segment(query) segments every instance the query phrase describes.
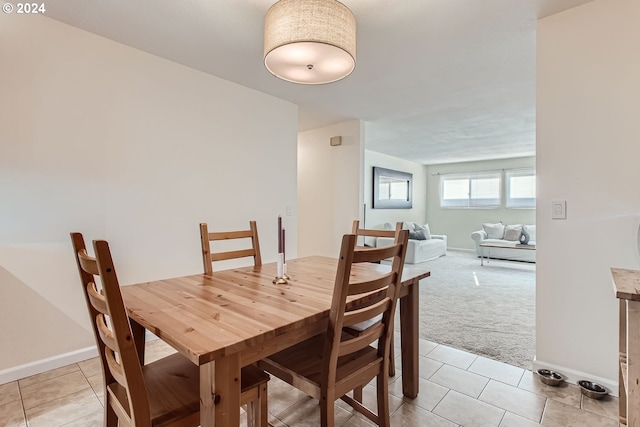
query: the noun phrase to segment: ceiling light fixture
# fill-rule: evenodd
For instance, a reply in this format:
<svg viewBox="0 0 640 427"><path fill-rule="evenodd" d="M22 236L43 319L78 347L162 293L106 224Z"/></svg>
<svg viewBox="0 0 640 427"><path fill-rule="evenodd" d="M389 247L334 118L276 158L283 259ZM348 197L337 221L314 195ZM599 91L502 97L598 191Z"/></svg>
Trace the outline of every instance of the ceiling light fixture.
<svg viewBox="0 0 640 427"><path fill-rule="evenodd" d="M343 4L335 0L280 0L270 7L265 18L264 47L264 62L267 69L274 75L286 81L303 84L321 84L335 82L349 75L355 67L356 49L356 22L353 13Z"/></svg>

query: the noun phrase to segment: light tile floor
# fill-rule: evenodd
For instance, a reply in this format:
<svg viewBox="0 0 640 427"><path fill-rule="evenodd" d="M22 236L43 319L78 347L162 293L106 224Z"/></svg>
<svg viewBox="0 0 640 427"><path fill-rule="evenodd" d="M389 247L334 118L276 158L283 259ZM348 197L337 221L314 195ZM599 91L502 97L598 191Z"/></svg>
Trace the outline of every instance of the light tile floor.
<svg viewBox="0 0 640 427"><path fill-rule="evenodd" d="M420 394L414 400L403 397L399 369L397 375L390 379L391 426L442 426L535 427L585 426L594 427L617 426L618 398L608 397L602 400L595 400L582 396L577 386L566 384L560 387L551 387L540 382L532 372L449 347L422 340L420 344ZM102 425L103 400L102 381L98 359L91 359L0 386L0 427L98 427ZM272 376L268 389L270 422L275 427L318 426L320 417L317 402ZM347 427L370 427L371 423L340 401L336 405L336 425ZM174 351L160 340L147 343L146 360L153 361ZM368 385L364 391L364 404L375 409L375 385Z"/></svg>

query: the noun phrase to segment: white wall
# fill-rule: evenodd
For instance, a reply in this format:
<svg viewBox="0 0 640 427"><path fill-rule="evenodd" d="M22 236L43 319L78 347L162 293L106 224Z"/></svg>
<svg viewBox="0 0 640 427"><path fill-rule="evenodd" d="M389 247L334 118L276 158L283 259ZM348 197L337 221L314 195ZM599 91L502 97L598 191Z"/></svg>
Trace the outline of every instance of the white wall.
<svg viewBox="0 0 640 427"><path fill-rule="evenodd" d="M502 207L494 209L444 209L440 207L440 174L473 172L480 171L500 171L506 169L535 168L536 164L535 157L522 157L518 158L434 165L428 166L427 211L427 217L432 233L448 235L448 248L475 249L475 243L470 236L472 232L480 230L482 223L502 221L503 224L535 224L536 209L506 209L504 195L502 199Z"/></svg>
<svg viewBox="0 0 640 427"><path fill-rule="evenodd" d="M0 371L94 344L68 236L70 231L82 231L87 239L109 239L122 284L202 271L198 223L204 221L212 228L237 229L248 227L248 220L257 220L264 262L275 260L277 216L291 206L293 215L284 218L288 233L288 254L297 253L296 178L297 106L125 46L44 17L0 14L0 194L0 343Z"/></svg>
<svg viewBox="0 0 640 427"><path fill-rule="evenodd" d="M393 224L398 221L404 221L413 222L424 224L427 218L426 211L427 190L426 185L427 181L426 170L426 166L418 163L397 158L369 150L365 150L364 187L364 202L366 205L365 218L366 222L365 226L371 228L381 225L388 222ZM413 174L413 201L411 209L373 209L373 189L372 185L373 177L373 166L390 169Z"/></svg>
<svg viewBox="0 0 640 427"><path fill-rule="evenodd" d="M636 241L640 215L640 169L637 164L640 157L640 57L637 53L640 45L640 3L634 0L605 1L600 0L539 20L537 35L537 129L538 227L536 335L536 357L538 365L557 366L559 371L566 370L602 378L610 383L617 383L618 326L617 321L617 302L613 290L609 267L640 268L640 259ZM552 200L567 200L567 220L554 220L550 218Z"/></svg>
<svg viewBox="0 0 640 427"><path fill-rule="evenodd" d="M361 121L351 121L300 133L298 139L298 256L319 255L336 257L339 253L342 236L351 231L352 221L359 218L363 201L361 179L362 175L364 152L364 127ZM333 136L342 136L342 146L330 146L329 141Z"/></svg>

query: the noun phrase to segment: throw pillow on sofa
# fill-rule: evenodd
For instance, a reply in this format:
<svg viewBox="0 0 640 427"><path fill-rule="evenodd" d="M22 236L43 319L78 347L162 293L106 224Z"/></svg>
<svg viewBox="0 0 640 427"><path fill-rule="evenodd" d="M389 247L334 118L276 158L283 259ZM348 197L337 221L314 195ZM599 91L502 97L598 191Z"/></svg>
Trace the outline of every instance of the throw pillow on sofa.
<svg viewBox="0 0 640 427"><path fill-rule="evenodd" d="M411 231L415 231L415 228L414 223L410 222L403 222L402 229Z"/></svg>
<svg viewBox="0 0 640 427"><path fill-rule="evenodd" d="M483 230L487 233L487 238L492 239L503 239L504 237L505 226L501 223L486 223L482 224Z"/></svg>
<svg viewBox="0 0 640 427"><path fill-rule="evenodd" d="M425 238L425 240L427 240L431 239L431 235L429 227L429 224L421 225L414 223L414 229L416 232L421 231Z"/></svg>
<svg viewBox="0 0 640 427"><path fill-rule="evenodd" d="M419 230L417 231L410 231L409 234L408 239L415 240L427 240L423 230Z"/></svg>
<svg viewBox="0 0 640 427"><path fill-rule="evenodd" d="M522 225L507 225L505 226L504 235L504 240L511 241L519 241L522 233L523 227Z"/></svg>
<svg viewBox="0 0 640 427"><path fill-rule="evenodd" d="M527 231L526 232L529 236L529 240L535 242L536 240L536 225L524 225L523 227L523 231Z"/></svg>

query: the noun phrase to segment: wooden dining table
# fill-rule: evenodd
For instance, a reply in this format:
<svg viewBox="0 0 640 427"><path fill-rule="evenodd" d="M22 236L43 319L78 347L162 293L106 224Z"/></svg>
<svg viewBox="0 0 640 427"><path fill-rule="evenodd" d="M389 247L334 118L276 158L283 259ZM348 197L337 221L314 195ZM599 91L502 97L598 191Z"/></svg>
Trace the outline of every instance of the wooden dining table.
<svg viewBox="0 0 640 427"><path fill-rule="evenodd" d="M144 329L148 330L166 342L200 368L201 427L240 425L240 368L322 332L327 328L338 260L329 257L313 256L287 260L287 273L290 277L288 284L273 284L276 271L276 263L218 271L210 275L200 274L154 281L121 287L141 358L144 353ZM411 399L418 395L418 282L431 274L426 269L406 265L403 272L400 305L401 354L403 394ZM377 271L390 270L388 264L354 264L351 275L365 279Z"/></svg>

